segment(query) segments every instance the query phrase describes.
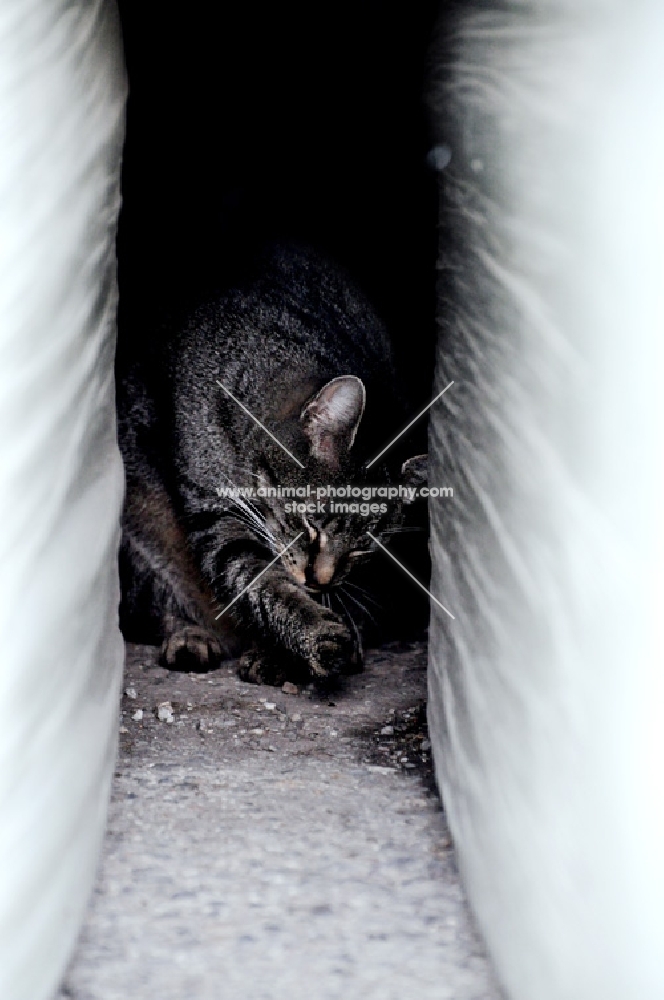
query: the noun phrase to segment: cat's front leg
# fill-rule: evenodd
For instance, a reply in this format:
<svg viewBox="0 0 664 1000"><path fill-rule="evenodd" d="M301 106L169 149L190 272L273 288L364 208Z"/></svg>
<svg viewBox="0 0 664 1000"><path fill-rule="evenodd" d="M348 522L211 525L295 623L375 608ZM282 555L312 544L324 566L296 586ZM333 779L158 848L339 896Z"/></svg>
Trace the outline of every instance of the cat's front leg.
<svg viewBox="0 0 664 1000"><path fill-rule="evenodd" d="M260 558L256 553L244 551L224 560L220 575L226 599L237 597L230 610L245 632L251 634L264 655L279 664L273 670L265 672L265 680L273 673L280 678L289 672L298 675L304 664L311 679L323 686L332 683L339 675L357 671L358 646L348 626L331 610L320 605L277 564L266 569L270 560Z"/></svg>
<svg viewBox="0 0 664 1000"><path fill-rule="evenodd" d="M356 670L357 651L354 638L347 626L334 612L321 606L298 585L292 582L285 572L280 571L248 592L247 597L254 614L261 617L263 625L259 642L268 658L273 657L285 665L285 670L297 677L304 663L309 676L319 685L324 687L334 683L339 676Z"/></svg>
<svg viewBox="0 0 664 1000"><path fill-rule="evenodd" d="M354 637L345 622L329 609L321 607L305 594L307 603L315 610L313 615L314 621L303 638L301 655L306 659L313 678L318 681L332 680L340 675L356 672L358 659L358 648Z"/></svg>
<svg viewBox="0 0 664 1000"><path fill-rule="evenodd" d="M242 680L253 683L281 686L286 680L305 685L313 679L320 688L326 689L333 686L340 675L360 672L362 668L362 651L356 636L352 638L349 648L349 638L344 625L337 620L311 623L306 648L296 652L275 642L271 635L258 640L241 658L238 673ZM301 618L297 625L301 628Z"/></svg>

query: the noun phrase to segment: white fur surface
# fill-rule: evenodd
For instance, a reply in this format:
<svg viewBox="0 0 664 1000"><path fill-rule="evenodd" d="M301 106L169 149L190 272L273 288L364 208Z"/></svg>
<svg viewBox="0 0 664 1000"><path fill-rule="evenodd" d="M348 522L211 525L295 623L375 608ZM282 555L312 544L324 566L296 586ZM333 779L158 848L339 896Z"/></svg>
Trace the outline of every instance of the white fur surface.
<svg viewBox="0 0 664 1000"><path fill-rule="evenodd" d="M0 584L0 814L0 996L5 1000L44 1000L53 994L72 948L94 876L114 762L123 652L117 621L118 587L116 561L123 478L115 431L113 368L116 300L115 231L119 201L119 163L124 124L125 83L114 6L99 0L5 0L0 9Z"/></svg>
<svg viewBox="0 0 664 1000"><path fill-rule="evenodd" d="M653 1L595 3L461 4L453 39L441 39L433 99L438 144L452 151L441 173L440 326L437 385L456 380L431 418L431 479L454 485L455 508L431 505L434 558L432 591L457 617L453 623L433 606L430 675L430 716L438 774L471 900L508 995L515 1000L655 1000L664 996L664 818L661 638L656 634L662 595L662 334L664 274L664 9Z"/></svg>

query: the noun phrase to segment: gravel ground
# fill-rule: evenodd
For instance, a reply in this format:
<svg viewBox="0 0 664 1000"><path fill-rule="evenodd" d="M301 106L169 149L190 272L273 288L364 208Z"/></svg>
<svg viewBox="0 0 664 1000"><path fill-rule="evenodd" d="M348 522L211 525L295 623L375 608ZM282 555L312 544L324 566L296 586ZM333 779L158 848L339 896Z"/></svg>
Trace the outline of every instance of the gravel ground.
<svg viewBox="0 0 664 1000"><path fill-rule="evenodd" d="M426 650L424 643L393 644L367 653L367 668L330 702L311 690L262 688L238 681L232 663L208 675L175 674L156 666L154 648L128 646L120 753L100 876L81 939L58 999L91 1000L363 1000L500 1000L466 906L443 813L433 786L425 718Z"/></svg>

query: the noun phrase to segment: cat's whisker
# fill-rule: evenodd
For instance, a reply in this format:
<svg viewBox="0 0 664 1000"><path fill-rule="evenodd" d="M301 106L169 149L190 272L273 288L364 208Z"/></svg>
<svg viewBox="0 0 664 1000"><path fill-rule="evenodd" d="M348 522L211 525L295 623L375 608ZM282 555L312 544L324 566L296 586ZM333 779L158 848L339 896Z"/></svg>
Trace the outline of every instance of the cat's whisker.
<svg viewBox="0 0 664 1000"><path fill-rule="evenodd" d="M259 480L259 482L262 478L260 475L254 472L250 469L245 467L235 466L235 471L243 473L245 475L247 475Z"/></svg>
<svg viewBox="0 0 664 1000"><path fill-rule="evenodd" d="M235 511L227 510L227 515L249 527L258 534L265 538L269 539L274 543L274 537L264 524L261 524L241 507Z"/></svg>
<svg viewBox="0 0 664 1000"><path fill-rule="evenodd" d="M228 498L236 505L237 511L232 516L243 522L265 540L269 541L272 551L276 551L277 543L274 536L267 526L266 520L254 506L247 502L245 498ZM245 516L240 516L240 513Z"/></svg>
<svg viewBox="0 0 664 1000"><path fill-rule="evenodd" d="M236 512L230 515L235 517L249 528L259 537L268 544L271 551L276 554L279 550L279 546L277 540L272 532L268 527L265 517L253 502L251 498L239 494L235 496L226 498L230 504L235 504ZM227 473L220 473L226 480L232 489L237 490L235 483Z"/></svg>
<svg viewBox="0 0 664 1000"><path fill-rule="evenodd" d="M266 547L275 555L279 549L277 543L272 534L260 528L254 521L242 516L242 512L237 512L226 511L225 516L231 518L244 526L256 537L265 544Z"/></svg>
<svg viewBox="0 0 664 1000"><path fill-rule="evenodd" d="M266 529L261 528L255 521L247 516L243 516L243 511L232 511L227 507L220 511L215 511L209 512L216 514L220 519L226 517L231 518L242 524L254 535L264 542L271 551L276 551L276 543L272 534ZM195 521L199 514L195 513L183 516L183 521L188 522ZM203 534L212 530L213 529L209 528L204 530Z"/></svg>
<svg viewBox="0 0 664 1000"><path fill-rule="evenodd" d="M336 596L340 603L350 623L355 635L358 646L361 650L361 638L359 630L356 623L351 614L350 611L343 600L340 593L336 592Z"/></svg>
<svg viewBox="0 0 664 1000"><path fill-rule="evenodd" d="M261 513L250 501L243 497L240 506L244 508L256 524L260 525L267 531L269 531L265 518Z"/></svg>
<svg viewBox="0 0 664 1000"><path fill-rule="evenodd" d="M253 477L260 480L262 477L258 474L254 472L250 469L245 467L234 465L234 471L242 473ZM226 473L220 470L219 475L226 479L228 482L232 483L231 477Z"/></svg>
<svg viewBox="0 0 664 1000"><path fill-rule="evenodd" d="M226 498L240 505L243 505L248 507L255 512L258 517L263 517L251 502L250 498L242 495L239 490L236 484L227 473L221 472L220 474L227 482L230 488L235 491L236 495ZM238 471L242 471L260 479L258 475L248 470L239 469Z"/></svg>
<svg viewBox="0 0 664 1000"><path fill-rule="evenodd" d="M229 515L233 518L240 521L245 524L258 534L273 541L274 541L274 537L267 527L259 522L245 511L241 508L237 511Z"/></svg>
<svg viewBox="0 0 664 1000"><path fill-rule="evenodd" d="M375 618L369 610L343 586L339 588L345 595L348 598L362 610L370 619L374 625L378 624Z"/></svg>
<svg viewBox="0 0 664 1000"><path fill-rule="evenodd" d="M343 587L347 588L349 587L355 590L363 596L367 600L374 605L377 609L381 610L381 605L376 601L366 589L359 586L347 580L346 581Z"/></svg>

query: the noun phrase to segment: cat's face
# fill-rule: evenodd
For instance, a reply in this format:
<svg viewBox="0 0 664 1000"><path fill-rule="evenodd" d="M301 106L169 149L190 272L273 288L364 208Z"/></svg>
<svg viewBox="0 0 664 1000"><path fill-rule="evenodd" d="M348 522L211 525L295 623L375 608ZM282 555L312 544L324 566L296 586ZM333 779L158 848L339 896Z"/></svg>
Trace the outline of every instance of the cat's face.
<svg viewBox="0 0 664 1000"><path fill-rule="evenodd" d="M372 469L370 478L352 448L365 403L364 385L357 377L345 376L328 383L303 408L299 418L308 453L301 452L304 468L280 464L277 470L264 464L260 474L264 492L272 490L272 495L262 497L259 503L275 554L281 552L282 564L298 584L313 593L323 594L342 583L355 568L363 564L377 548L374 538L386 543L403 522L404 506L409 498L381 495L380 488L402 485L419 486L426 478L426 456L419 456L403 465L397 484L384 466ZM275 489L286 484L301 491L297 496L274 496Z"/></svg>
<svg viewBox="0 0 664 1000"><path fill-rule="evenodd" d="M285 547L291 543L282 556L282 563L297 583L312 592L324 592L340 584L354 568L362 564L376 547L370 535L382 539L401 522L397 507L384 513L363 515L347 512L344 508L352 506L348 501L333 501L335 510L324 514L280 509L275 506L271 513L272 530ZM342 512L337 512L336 507L342 507Z"/></svg>

